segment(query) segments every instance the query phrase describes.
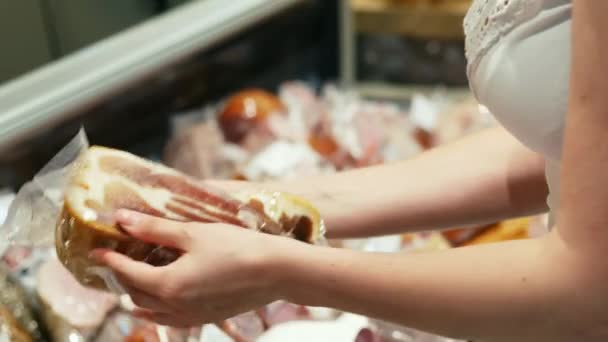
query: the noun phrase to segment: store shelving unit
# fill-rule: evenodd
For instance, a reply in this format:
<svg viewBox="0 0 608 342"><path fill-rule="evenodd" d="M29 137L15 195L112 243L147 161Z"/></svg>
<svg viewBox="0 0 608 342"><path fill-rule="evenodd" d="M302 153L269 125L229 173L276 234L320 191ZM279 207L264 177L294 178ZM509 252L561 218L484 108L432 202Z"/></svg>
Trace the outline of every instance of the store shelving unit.
<svg viewBox="0 0 608 342"><path fill-rule="evenodd" d="M394 33L410 37L428 39L463 39L464 35L462 27L462 22L470 4L470 0L447 0L439 4L429 4L405 5L396 0L340 0L341 63L340 78L342 84L356 88L363 95L391 98L409 98L413 93L418 92L432 91L433 87L423 87L412 85L400 85L381 83L371 83L358 79L356 69L357 47L357 34L362 33L378 34L389 33ZM467 92L467 89L450 89L449 92L459 96Z"/></svg>

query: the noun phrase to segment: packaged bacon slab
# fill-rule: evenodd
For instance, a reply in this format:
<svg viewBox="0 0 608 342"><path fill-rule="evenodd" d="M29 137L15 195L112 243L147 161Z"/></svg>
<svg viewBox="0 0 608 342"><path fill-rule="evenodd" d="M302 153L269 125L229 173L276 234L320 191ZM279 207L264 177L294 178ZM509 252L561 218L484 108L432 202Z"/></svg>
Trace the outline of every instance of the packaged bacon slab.
<svg viewBox="0 0 608 342"><path fill-rule="evenodd" d="M8 218L2 228L2 234L6 237L4 246L0 246L0 253L4 252L6 246L14 245L47 246L54 243L60 262L85 286L119 293L123 292L111 273L95 263L89 255L94 248L107 248L115 250L137 260L156 265L165 265L179 257L178 251L136 240L125 233L113 221L113 213L119 209L128 209L176 221L210 223L226 223L265 233L285 236L309 243L321 242L324 234L323 222L315 208L302 199L287 194L264 192L234 194L230 195L209 187L175 170L122 151L98 146L89 146L82 131L42 172L20 190L10 209Z"/></svg>
<svg viewBox="0 0 608 342"><path fill-rule="evenodd" d="M276 235L285 235L305 242L314 243L319 237L320 219L313 208L298 204L296 199L291 200L293 210L276 210L276 201L272 200L273 195L261 193L249 196L239 195L239 199L210 188L172 169L156 164L122 151L96 146L87 149L75 162L65 190L65 199L56 232L56 247L60 260L84 284L103 289L103 273L92 262L88 255L93 248L110 248L137 260L160 266L169 263L179 257L176 251L135 240L125 234L113 221L112 216L115 211L122 208L134 210L151 215L177 221L206 223L221 222ZM289 200L288 195L274 195Z"/></svg>

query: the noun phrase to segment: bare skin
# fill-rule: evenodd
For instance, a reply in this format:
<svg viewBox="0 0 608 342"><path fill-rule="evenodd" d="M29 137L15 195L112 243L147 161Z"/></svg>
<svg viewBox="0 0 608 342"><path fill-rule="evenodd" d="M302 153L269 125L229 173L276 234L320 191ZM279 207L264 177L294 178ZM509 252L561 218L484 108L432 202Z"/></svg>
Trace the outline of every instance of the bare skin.
<svg viewBox="0 0 608 342"><path fill-rule="evenodd" d="M224 225L179 224L128 212L117 212L117 219L134 237L179 248L185 251L184 256L169 266L156 268L108 251L95 251L99 260L114 269L142 309L139 314L164 324L189 325L212 322L281 298L304 304L329 306L381 318L413 327L450 336L497 341L608 341L608 266L604 260L608 242L608 176L608 146L605 142L608 130L608 97L603 94L608 87L608 45L603 44L608 27L604 14L608 12L608 2L574 0L571 90L562 162L561 203L557 226L543 238L415 255L374 254L305 245L292 240L254 233ZM395 232L402 224L406 229L431 228L478 222L543 210L540 199L547 193L538 175L538 158L523 152L486 152L492 159L487 165L478 163L480 151L462 141L450 154L441 149L401 164L354 172L327 180L308 180L281 189L306 195L317 204L328 218L335 236L357 236ZM386 190L372 193L361 191L368 201L351 198L359 189L379 188ZM530 184L520 192L514 190L522 184ZM465 152L472 154L467 164Z"/></svg>
<svg viewBox="0 0 608 342"><path fill-rule="evenodd" d="M449 145L437 148L410 160L381 166L299 180L295 182L278 182L259 184L234 181L217 181L210 184L230 191L256 188L282 191L296 194L308 199L320 210L328 226L328 238L350 238L435 229L449 228L496 222L503 219L539 213L547 210L546 199L548 192L544 172L544 161L541 156L529 150L501 127L486 130Z"/></svg>

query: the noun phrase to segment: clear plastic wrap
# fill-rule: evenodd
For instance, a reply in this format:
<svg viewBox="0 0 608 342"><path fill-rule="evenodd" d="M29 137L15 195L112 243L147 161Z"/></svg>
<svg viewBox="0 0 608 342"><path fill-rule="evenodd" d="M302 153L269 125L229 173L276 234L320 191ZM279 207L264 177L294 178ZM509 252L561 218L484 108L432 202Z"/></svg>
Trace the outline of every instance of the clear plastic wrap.
<svg viewBox="0 0 608 342"><path fill-rule="evenodd" d="M100 289L109 289L118 293L123 292L109 270L98 266L88 255L94 248L110 248L137 260L144 261L154 265L164 265L174 260L179 256L177 251L135 240L123 232L112 219L113 213L121 208L134 210L176 221L224 222L267 233L287 236L311 243L322 239L323 225L317 211L304 200L284 194L261 192L231 196L200 183L172 169L143 159L122 151L100 147L89 147L85 134L82 130L47 166L20 190L11 206L3 230L6 238L2 252L9 245L49 246L54 242L59 259L81 284Z"/></svg>
<svg viewBox="0 0 608 342"><path fill-rule="evenodd" d="M22 186L9 208L6 219L1 229L4 238L0 240L0 255L4 255L7 248L12 245L18 245L32 247L46 247L54 245L54 226L61 209L63 201L63 193L68 181L68 175L71 166L81 153L88 148L88 141L84 130L80 130L78 134L50 161L36 175L33 179Z"/></svg>
<svg viewBox="0 0 608 342"><path fill-rule="evenodd" d="M130 342L216 342L214 341L204 341L200 339L200 328L186 329L176 329L157 325L150 322L134 318L128 312L120 311L116 311L108 318L103 326L95 336L91 337L88 341L95 342L113 342L117 341Z"/></svg>
<svg viewBox="0 0 608 342"><path fill-rule="evenodd" d="M254 125L248 126L246 135L241 140L229 142L225 121L223 130L219 128L222 118L226 115L225 106L207 107L196 112L176 115L173 136L168 145L164 159L171 166L199 178L233 178L233 175L254 181L276 180L316 174L367 166L409 158L423 150L416 138L417 129L402 106L385 101L374 101L360 97L353 91L326 84L318 94L315 89L302 82L285 82L279 87L278 96L272 102L280 102L284 107L280 114L265 115ZM243 94L251 96L250 92L238 92L232 99L244 99ZM233 110L231 115L238 117L242 110ZM291 153L285 153L285 149L291 149ZM238 106L227 107L243 109Z"/></svg>
<svg viewBox="0 0 608 342"><path fill-rule="evenodd" d="M118 296L108 293L84 287L67 271L55 257L49 257L38 269L36 273L37 293L40 315L44 322L50 335L54 341L89 341L91 337L96 335L103 324L108 314L118 307Z"/></svg>
<svg viewBox="0 0 608 342"><path fill-rule="evenodd" d="M466 341L448 338L435 335L412 329L395 324L377 320L370 320L371 331L367 335L373 332L377 339L362 339L359 341L371 341L394 342L464 342Z"/></svg>
<svg viewBox="0 0 608 342"><path fill-rule="evenodd" d="M0 266L0 341L16 341L21 342L40 341L44 338L41 328L34 315L32 308L32 303L24 290L18 283L16 279L9 274L9 271Z"/></svg>

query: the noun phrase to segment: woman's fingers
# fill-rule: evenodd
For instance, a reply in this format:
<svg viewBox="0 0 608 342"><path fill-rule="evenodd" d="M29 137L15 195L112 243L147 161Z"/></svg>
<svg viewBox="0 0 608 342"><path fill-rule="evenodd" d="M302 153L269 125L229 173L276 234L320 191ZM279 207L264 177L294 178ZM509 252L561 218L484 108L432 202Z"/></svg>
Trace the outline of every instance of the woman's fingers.
<svg viewBox="0 0 608 342"><path fill-rule="evenodd" d="M155 312L169 313L175 311L167 304L161 300L143 291L136 288L131 287L127 287L126 290L134 304L139 308Z"/></svg>
<svg viewBox="0 0 608 342"><path fill-rule="evenodd" d="M135 261L125 255L106 249L94 249L91 254L95 260L101 264L111 269L121 281L123 285L132 288L136 288L150 293L154 293L158 289L159 285L166 281L166 277L163 276L163 268L155 267L145 263Z"/></svg>
<svg viewBox="0 0 608 342"><path fill-rule="evenodd" d="M182 222L173 221L152 216L133 211L121 209L116 212L114 216L117 223L130 235L137 239L147 242L177 249L184 251L189 245L190 239L185 229L186 224Z"/></svg>
<svg viewBox="0 0 608 342"><path fill-rule="evenodd" d="M139 318L147 320L163 326L168 326L176 328L189 328L193 326L193 324L189 324L187 321L180 317L173 315L165 313L146 310L136 309L133 313L133 315Z"/></svg>

